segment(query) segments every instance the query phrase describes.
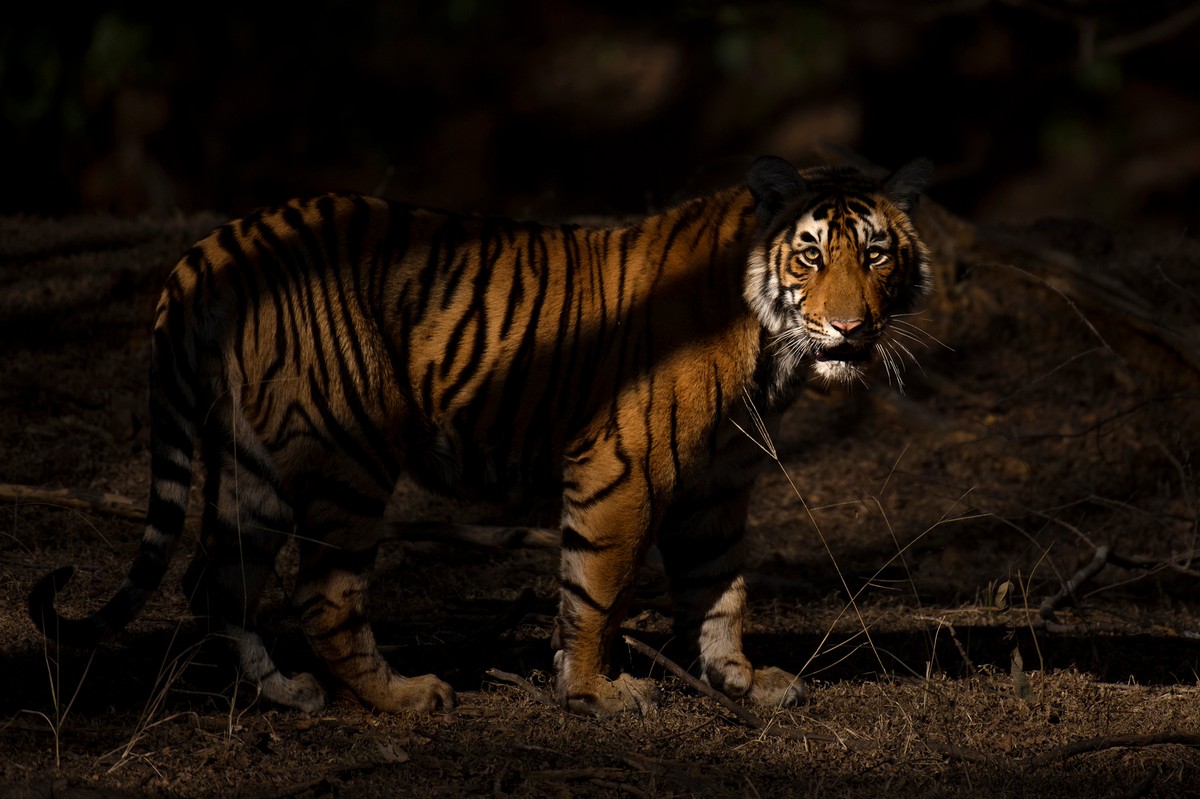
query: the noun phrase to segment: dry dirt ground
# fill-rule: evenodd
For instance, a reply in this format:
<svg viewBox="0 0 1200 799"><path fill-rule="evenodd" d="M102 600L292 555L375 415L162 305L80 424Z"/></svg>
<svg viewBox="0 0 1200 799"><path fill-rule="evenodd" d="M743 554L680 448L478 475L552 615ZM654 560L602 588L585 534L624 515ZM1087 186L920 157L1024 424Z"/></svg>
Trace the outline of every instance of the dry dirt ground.
<svg viewBox="0 0 1200 799"><path fill-rule="evenodd" d="M599 720L572 717L546 704L555 585L553 548L421 540L385 545L371 597L378 635L394 662L409 673L438 672L457 687L462 705L452 712L413 718L372 714L344 697L314 717L262 706L188 619L178 579L187 558L180 558L141 619L93 653L47 647L26 617L25 594L44 571L71 562L84 566L60 600L66 612L83 613L115 589L141 534L136 521L56 500L0 500L0 797L127 796L882 796L1184 796L1200 787L1200 618L1196 491L1200 452L1200 262L1195 239L1052 221L1023 230L976 230L930 208L921 223L938 250L939 290L904 341L919 363L908 367L903 395L878 372L869 390L808 391L788 415L756 494L751 520L753 621L747 642L752 658L803 673L812 690L807 705L746 721L622 646L629 671L661 677L665 700L656 715ZM0 218L0 484L117 493L143 504L147 491L145 381L151 308L172 261L218 219L191 217L141 220ZM292 671L316 667L288 607L286 554L263 616L279 661ZM506 519L494 508L459 508L401 485L392 511L398 520L540 523L547 509ZM650 561L627 630L655 648L668 642L660 574ZM1103 546L1115 556L1098 574L1067 583ZM529 678L528 689L488 676L492 667ZM1049 619L1038 607L1067 587L1067 597Z"/></svg>

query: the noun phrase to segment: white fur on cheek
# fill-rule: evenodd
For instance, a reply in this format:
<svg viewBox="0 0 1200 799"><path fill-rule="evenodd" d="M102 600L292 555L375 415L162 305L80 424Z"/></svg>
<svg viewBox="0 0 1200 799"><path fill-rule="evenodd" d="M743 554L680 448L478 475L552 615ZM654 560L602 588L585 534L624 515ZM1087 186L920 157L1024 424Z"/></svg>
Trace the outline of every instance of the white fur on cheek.
<svg viewBox="0 0 1200 799"><path fill-rule="evenodd" d="M744 298L765 329L772 334L780 334L785 328L788 321L777 314L774 304L780 290L779 279L770 266L766 256L761 248L754 248L747 258L747 273L744 285Z"/></svg>

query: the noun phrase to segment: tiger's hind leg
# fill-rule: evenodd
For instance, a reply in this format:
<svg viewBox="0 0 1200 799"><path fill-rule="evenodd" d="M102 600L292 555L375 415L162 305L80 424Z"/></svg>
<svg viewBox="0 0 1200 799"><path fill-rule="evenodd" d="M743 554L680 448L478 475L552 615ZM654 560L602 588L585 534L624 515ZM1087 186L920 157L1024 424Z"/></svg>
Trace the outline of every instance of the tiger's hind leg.
<svg viewBox="0 0 1200 799"><path fill-rule="evenodd" d="M325 705L325 694L316 678L306 672L289 678L277 669L256 627L256 611L261 593L274 568L276 556L293 530L292 510L276 491L271 463L261 450L242 447L236 451L211 448L205 459L209 465L205 488L205 506L200 541L183 583L195 615L205 620L211 632L226 637L236 653L241 678L257 686L264 700L312 713Z"/></svg>
<svg viewBox="0 0 1200 799"><path fill-rule="evenodd" d="M744 697L753 704L765 707L792 706L798 704L807 692L801 679L778 668L754 669L743 652L742 640L746 609L745 583L741 573L745 522L750 490L749 486L695 501L676 503L669 512L657 539L672 588L675 632L698 660L700 676L713 687L734 698Z"/></svg>
<svg viewBox="0 0 1200 799"><path fill-rule="evenodd" d="M334 677L351 689L364 704L380 710L425 712L455 706L456 700L451 686L431 674L408 678L396 673L379 652L367 613L368 576L375 562L387 496L371 497L357 493L342 480L315 481L326 494L311 497L300 522L300 569L294 598L306 636Z"/></svg>

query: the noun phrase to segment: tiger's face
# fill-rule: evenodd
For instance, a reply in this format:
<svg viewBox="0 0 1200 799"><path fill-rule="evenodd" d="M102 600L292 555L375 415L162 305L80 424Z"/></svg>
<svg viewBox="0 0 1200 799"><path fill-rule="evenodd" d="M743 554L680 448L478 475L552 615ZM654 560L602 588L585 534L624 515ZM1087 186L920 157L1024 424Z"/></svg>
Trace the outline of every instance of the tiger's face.
<svg viewBox="0 0 1200 799"><path fill-rule="evenodd" d="M848 381L861 377L868 363L880 355L889 371L896 370L897 347L889 347L887 332L892 318L910 311L931 287L929 253L917 235L911 219L931 168L926 161L913 162L879 185L852 169L823 167L799 173L784 160L767 156L755 162L747 178L757 206L760 236L751 251L744 296L771 337L770 348L788 372L802 361L810 361L815 375L828 381Z"/></svg>

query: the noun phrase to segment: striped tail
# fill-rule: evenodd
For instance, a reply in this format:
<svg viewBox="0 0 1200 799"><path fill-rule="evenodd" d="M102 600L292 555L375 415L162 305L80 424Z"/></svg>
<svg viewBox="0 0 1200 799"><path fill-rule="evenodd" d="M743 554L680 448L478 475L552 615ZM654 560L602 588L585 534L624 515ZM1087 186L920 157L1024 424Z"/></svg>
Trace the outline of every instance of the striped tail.
<svg viewBox="0 0 1200 799"><path fill-rule="evenodd" d="M100 610L85 618L73 619L62 616L54 606L55 598L74 574L76 566L61 567L45 576L34 586L27 605L34 624L49 638L68 645L89 646L122 629L139 614L149 596L161 582L184 528L195 450L195 416L194 372L181 370L182 362L176 360L174 347L165 325L160 323L155 331L153 366L151 370L151 490L146 526L137 555L121 587ZM160 322L164 317L160 307Z"/></svg>

